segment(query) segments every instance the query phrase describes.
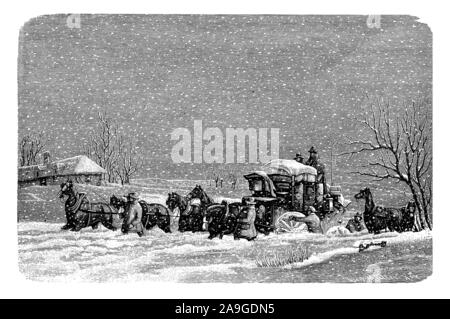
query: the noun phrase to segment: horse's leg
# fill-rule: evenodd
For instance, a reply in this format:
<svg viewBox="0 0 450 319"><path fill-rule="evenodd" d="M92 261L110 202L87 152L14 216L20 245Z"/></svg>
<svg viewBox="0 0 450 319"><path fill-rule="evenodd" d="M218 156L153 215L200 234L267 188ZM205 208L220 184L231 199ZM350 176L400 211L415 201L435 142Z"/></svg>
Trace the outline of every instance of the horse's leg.
<svg viewBox="0 0 450 319"><path fill-rule="evenodd" d="M219 239L222 239L227 228L227 222L225 221L223 221L222 224L219 224L219 228L218 235Z"/></svg>
<svg viewBox="0 0 450 319"><path fill-rule="evenodd" d="M98 229L99 225L104 223L102 221L102 220L104 216L102 215L92 214L89 225L86 225L86 227L91 226L93 230L94 229Z"/></svg>
<svg viewBox="0 0 450 319"><path fill-rule="evenodd" d="M96 222L92 224L91 225L91 226L93 230L98 229L100 222Z"/></svg>
<svg viewBox="0 0 450 319"><path fill-rule="evenodd" d="M65 225L61 227L61 230L68 230L74 227L72 226L74 225L72 225L68 223L65 224Z"/></svg>
<svg viewBox="0 0 450 319"><path fill-rule="evenodd" d="M150 215L149 215L147 223L145 227L148 231L149 230L156 226L158 222L157 217L156 219L156 215L152 215L154 214Z"/></svg>
<svg viewBox="0 0 450 319"><path fill-rule="evenodd" d="M203 213L200 211L197 217L197 223L198 231L203 232L204 230L204 222Z"/></svg>
<svg viewBox="0 0 450 319"><path fill-rule="evenodd" d="M192 231L193 233L198 232L198 216L196 215L194 215L192 219Z"/></svg>
<svg viewBox="0 0 450 319"><path fill-rule="evenodd" d="M69 230L76 232L77 232L81 230L81 229L85 227L80 223L77 224L73 226L74 227Z"/></svg>
<svg viewBox="0 0 450 319"><path fill-rule="evenodd" d="M209 225L208 230L210 235L209 235L208 239L212 239L216 237L218 233L217 230L216 226L216 222L214 221L210 222Z"/></svg>
<svg viewBox="0 0 450 319"><path fill-rule="evenodd" d="M124 220L121 227L121 231L123 234L127 234L129 231L129 226L126 219L124 219Z"/></svg>
<svg viewBox="0 0 450 319"><path fill-rule="evenodd" d="M209 237L207 238L211 240L216 237L216 232L215 234L214 228L210 228L209 230L209 234L211 235L207 236Z"/></svg>
<svg viewBox="0 0 450 319"><path fill-rule="evenodd" d="M166 233L171 233L170 224L170 216L168 215L166 215L165 219L162 226L164 227L162 228L161 229Z"/></svg>
<svg viewBox="0 0 450 319"><path fill-rule="evenodd" d="M198 232L202 232L203 230L203 218L201 214L199 213L196 219L196 227Z"/></svg>
<svg viewBox="0 0 450 319"><path fill-rule="evenodd" d="M157 226L166 233L170 233L171 232L170 227L170 216L168 212L166 210L164 214L160 212L158 214L156 217L157 218L156 223Z"/></svg>
<svg viewBox="0 0 450 319"><path fill-rule="evenodd" d="M100 223L105 227L110 230L115 231L118 229L113 225L112 216L110 216L104 215L103 217L102 215L101 221L97 222L97 228L99 223Z"/></svg>
<svg viewBox="0 0 450 319"><path fill-rule="evenodd" d="M184 220L184 216L182 215L180 215L178 223L178 231L180 232L184 232L184 225L185 221Z"/></svg>

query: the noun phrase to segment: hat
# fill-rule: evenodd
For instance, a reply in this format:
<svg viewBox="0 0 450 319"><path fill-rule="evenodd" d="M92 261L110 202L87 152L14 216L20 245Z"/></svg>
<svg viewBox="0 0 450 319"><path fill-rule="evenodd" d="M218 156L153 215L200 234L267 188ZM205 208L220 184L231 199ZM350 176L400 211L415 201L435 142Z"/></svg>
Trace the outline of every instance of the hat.
<svg viewBox="0 0 450 319"><path fill-rule="evenodd" d="M316 153L317 155L317 152L314 147L315 146L312 146L309 151L309 153Z"/></svg>
<svg viewBox="0 0 450 319"><path fill-rule="evenodd" d="M139 199L138 195L134 192L132 192L128 194L127 198L130 199L135 199L135 200Z"/></svg>
<svg viewBox="0 0 450 319"><path fill-rule="evenodd" d="M303 157L300 153L296 153L295 158L293 159L299 158L303 158Z"/></svg>

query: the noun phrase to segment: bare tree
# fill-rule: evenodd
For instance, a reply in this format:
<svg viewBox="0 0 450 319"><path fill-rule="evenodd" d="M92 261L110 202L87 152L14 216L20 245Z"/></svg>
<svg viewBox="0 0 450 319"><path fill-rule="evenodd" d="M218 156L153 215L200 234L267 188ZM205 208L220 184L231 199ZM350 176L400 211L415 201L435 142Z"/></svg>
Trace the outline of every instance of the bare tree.
<svg viewBox="0 0 450 319"><path fill-rule="evenodd" d="M130 179L141 167L143 163L142 157L137 153L136 148L133 142L126 143L124 135L119 130L118 126L113 119L107 116L106 112L98 114L98 123L89 142L85 148L85 154L94 160L107 171L107 182L114 183L120 181L121 185L130 183Z"/></svg>
<svg viewBox="0 0 450 319"><path fill-rule="evenodd" d="M129 184L132 176L142 167L143 163L142 157L138 153L136 147L132 141L125 143L125 140L123 136L119 136L117 142L117 149L118 155L117 164L114 169L116 174L120 180L122 185Z"/></svg>
<svg viewBox="0 0 450 319"><path fill-rule="evenodd" d="M419 229L432 229L432 137L431 100L425 99L403 105L403 110L394 113L389 101L378 98L369 100L369 109L364 118L357 120L369 134L370 138L366 140L361 139L348 141L348 145L353 146L353 150L339 155L351 154L349 155L365 154L368 158L368 163L362 166L362 171L353 172L362 176L371 177L378 181L390 179L407 186L417 207L419 225L415 225Z"/></svg>
<svg viewBox="0 0 450 319"><path fill-rule="evenodd" d="M34 165L38 164L38 156L43 150L46 145L46 141L43 133L34 133L23 136L19 143L19 166L25 166Z"/></svg>
<svg viewBox="0 0 450 319"><path fill-rule="evenodd" d="M117 162L117 151L116 147L117 141L118 130L117 126L111 118L107 117L106 112L102 113L98 112L98 122L90 140L85 148L85 154L96 162L107 171L107 181L112 183L116 182L115 169Z"/></svg>

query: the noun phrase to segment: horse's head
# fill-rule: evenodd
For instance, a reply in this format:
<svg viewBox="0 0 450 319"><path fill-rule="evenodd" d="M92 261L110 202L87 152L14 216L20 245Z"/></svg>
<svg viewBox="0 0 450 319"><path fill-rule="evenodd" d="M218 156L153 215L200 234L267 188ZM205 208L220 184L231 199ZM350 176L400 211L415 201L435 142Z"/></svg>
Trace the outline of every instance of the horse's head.
<svg viewBox="0 0 450 319"><path fill-rule="evenodd" d="M196 198L200 199L202 203L210 204L212 201L200 185L196 185L194 189L186 196L187 200L192 200L190 199Z"/></svg>
<svg viewBox="0 0 450 319"><path fill-rule="evenodd" d="M361 189L359 193L355 194L354 198L357 200L362 199L368 198L369 197L371 193L369 188L365 187L367 188Z"/></svg>
<svg viewBox="0 0 450 319"><path fill-rule="evenodd" d="M177 194L172 192L173 193L168 193L168 197L166 201L166 205L169 209L173 211L177 206L178 206L179 202L177 198Z"/></svg>
<svg viewBox="0 0 450 319"><path fill-rule="evenodd" d="M119 197L113 194L110 198L110 205L117 209L124 208L125 208L126 201L125 200L123 197Z"/></svg>
<svg viewBox="0 0 450 319"><path fill-rule="evenodd" d="M186 197L188 201L194 198L198 198L201 199L203 195L202 196L203 191L200 185L196 185L191 191L191 193L190 191Z"/></svg>
<svg viewBox="0 0 450 319"><path fill-rule="evenodd" d="M71 180L67 180L67 181L60 184L60 190L58 193L59 198L63 198L65 195L69 195L73 190L73 183Z"/></svg>

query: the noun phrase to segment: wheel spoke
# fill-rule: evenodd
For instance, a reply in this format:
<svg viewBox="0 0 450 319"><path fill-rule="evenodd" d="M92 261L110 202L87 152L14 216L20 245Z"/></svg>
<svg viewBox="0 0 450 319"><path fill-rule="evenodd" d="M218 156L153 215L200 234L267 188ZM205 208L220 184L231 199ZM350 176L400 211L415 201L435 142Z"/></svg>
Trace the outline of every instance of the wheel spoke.
<svg viewBox="0 0 450 319"><path fill-rule="evenodd" d="M290 230L291 228L291 227L286 221L282 219L281 222L285 227L286 230Z"/></svg>

